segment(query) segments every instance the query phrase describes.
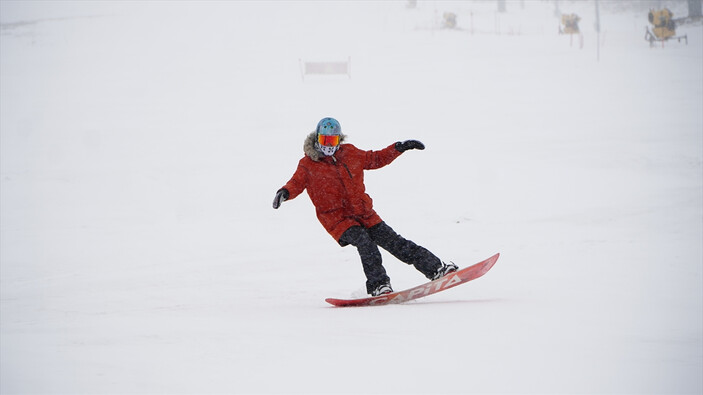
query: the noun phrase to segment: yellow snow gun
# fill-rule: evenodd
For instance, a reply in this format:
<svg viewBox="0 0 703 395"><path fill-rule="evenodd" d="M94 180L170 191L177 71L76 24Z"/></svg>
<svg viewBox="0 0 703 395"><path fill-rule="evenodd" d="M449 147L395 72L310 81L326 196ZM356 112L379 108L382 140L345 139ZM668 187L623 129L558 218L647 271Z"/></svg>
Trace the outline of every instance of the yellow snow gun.
<svg viewBox="0 0 703 395"><path fill-rule="evenodd" d="M562 14L561 18L561 22L563 26L563 29L560 25L560 34L579 34L580 32L578 24L581 19L578 15L574 14Z"/></svg>
<svg viewBox="0 0 703 395"><path fill-rule="evenodd" d="M648 17L649 21L654 27L651 31L648 26L646 29L645 40L649 41L651 46L653 46L655 42L663 42L671 39L675 39L679 42L683 39L687 43L687 35L681 36L676 36L676 24L673 18L673 14L669 9L665 8L660 10L650 10Z"/></svg>

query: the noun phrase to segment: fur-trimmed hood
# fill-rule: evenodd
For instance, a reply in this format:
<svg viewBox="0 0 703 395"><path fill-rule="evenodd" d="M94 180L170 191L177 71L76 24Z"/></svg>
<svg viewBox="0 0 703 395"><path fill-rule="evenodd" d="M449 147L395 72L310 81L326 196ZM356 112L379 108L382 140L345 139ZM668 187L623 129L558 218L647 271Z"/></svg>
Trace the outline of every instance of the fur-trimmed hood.
<svg viewBox="0 0 703 395"><path fill-rule="evenodd" d="M314 147L317 139L317 132L313 130L306 138L304 142L304 146L303 147L305 155L309 157L314 161L319 161L325 155ZM346 135L342 134L340 136L340 145L346 140Z"/></svg>

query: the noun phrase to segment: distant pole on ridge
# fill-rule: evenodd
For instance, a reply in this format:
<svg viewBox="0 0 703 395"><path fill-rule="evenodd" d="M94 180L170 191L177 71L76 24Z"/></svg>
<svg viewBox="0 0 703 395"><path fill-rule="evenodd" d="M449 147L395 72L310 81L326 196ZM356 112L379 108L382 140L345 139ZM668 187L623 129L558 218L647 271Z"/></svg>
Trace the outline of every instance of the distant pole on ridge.
<svg viewBox="0 0 703 395"><path fill-rule="evenodd" d="M599 0L595 0L595 7L596 17L595 28L597 35L597 60L599 63L600 57L600 25L599 4Z"/></svg>

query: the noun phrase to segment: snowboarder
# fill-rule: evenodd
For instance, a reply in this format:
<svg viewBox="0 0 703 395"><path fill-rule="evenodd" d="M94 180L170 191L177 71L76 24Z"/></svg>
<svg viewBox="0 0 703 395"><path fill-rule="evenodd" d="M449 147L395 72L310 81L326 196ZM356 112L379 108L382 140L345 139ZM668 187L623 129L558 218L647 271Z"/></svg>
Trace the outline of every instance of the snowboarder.
<svg viewBox="0 0 703 395"><path fill-rule="evenodd" d="M413 266L430 280L434 280L458 269L454 263L446 264L428 250L399 235L381 219L372 206L372 200L365 190L363 170L377 169L389 164L405 151L415 149L424 150L424 145L416 140L399 141L379 151L365 151L347 143L343 144L346 137L342 132L339 122L333 118L323 118L304 141L304 157L300 160L293 176L284 186L277 191L273 203L273 208L277 210L284 201L293 199L306 190L316 209L316 215L325 229L342 247L352 245L357 248L366 278L367 293L376 296L393 292L389 278L382 264L382 259L378 245L400 260Z"/></svg>

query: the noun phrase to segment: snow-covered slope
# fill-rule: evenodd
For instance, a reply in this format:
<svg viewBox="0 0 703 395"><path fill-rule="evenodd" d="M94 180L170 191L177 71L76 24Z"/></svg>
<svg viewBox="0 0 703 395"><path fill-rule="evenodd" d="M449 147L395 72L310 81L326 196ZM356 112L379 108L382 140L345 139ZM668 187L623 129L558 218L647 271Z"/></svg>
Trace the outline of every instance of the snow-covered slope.
<svg viewBox="0 0 703 395"><path fill-rule="evenodd" d="M699 393L703 390L703 30L700 25L679 27L689 41L651 48L643 39L648 10L600 1L602 32L598 51L593 2L559 2L560 12L580 14L583 39L559 36L553 1L508 2L507 14L495 13L496 2L420 2L411 10L401 2L0 2L0 391L4 393ZM367 173L367 188L380 215L402 235L465 267L500 251L501 258L490 273L474 282L409 304L344 310L328 306L323 298L359 295L365 282L355 249L338 247L317 222L307 195L271 209L274 192L291 176L302 153L302 140L324 115L338 118L353 144L366 149L382 148L395 141L412 138L425 142L427 150L407 152L388 167ZM352 59L351 77L300 77L300 61ZM385 264L396 290L416 285L425 278L386 253ZM437 29L445 11L457 13L460 30ZM686 15L685 2L667 3L678 17Z"/></svg>

